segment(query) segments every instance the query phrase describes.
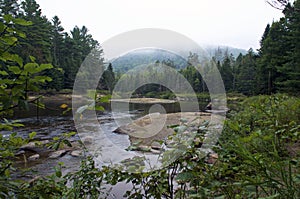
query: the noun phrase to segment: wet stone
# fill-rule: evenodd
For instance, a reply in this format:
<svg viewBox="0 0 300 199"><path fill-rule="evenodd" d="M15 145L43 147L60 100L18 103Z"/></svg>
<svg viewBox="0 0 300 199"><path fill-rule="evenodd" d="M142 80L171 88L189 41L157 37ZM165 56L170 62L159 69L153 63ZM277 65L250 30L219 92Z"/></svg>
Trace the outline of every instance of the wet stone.
<svg viewBox="0 0 300 199"><path fill-rule="evenodd" d="M40 155L39 154L35 154L28 157L29 162L30 161L36 160L40 158Z"/></svg>

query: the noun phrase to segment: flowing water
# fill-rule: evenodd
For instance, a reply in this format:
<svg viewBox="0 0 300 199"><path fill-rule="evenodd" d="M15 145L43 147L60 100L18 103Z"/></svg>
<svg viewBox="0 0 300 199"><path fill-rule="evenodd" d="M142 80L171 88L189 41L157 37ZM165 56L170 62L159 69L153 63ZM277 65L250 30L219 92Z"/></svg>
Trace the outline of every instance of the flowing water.
<svg viewBox="0 0 300 199"><path fill-rule="evenodd" d="M73 119L70 113L66 115L62 115L62 110L58 111L51 107L49 109L41 110L36 110L36 108L32 107L30 112L16 111L15 119L18 119L20 123L24 124L24 127L18 128L14 130L20 137L27 138L29 133L33 131L37 133L35 139L40 141L51 140L55 137L57 137L67 132L76 131ZM75 157L68 153L62 157L50 159L49 156L49 150L38 151L40 158L32 161L24 161L21 156L20 160L16 162L15 167L22 169L29 169L26 173L18 172L16 178L30 179L37 175L41 176L50 174L54 172L54 167L60 162L64 162L64 173L75 171L79 168L81 157ZM104 133L107 138L116 145L121 148L127 148L130 144L128 136L123 134L117 134L113 132L118 126L113 119L131 116L132 120L149 113L148 112L153 104L130 104L129 111L125 111L121 108L112 112L109 105L105 105L106 112L97 113L97 118ZM167 113L180 112L180 105L176 103L174 104L164 104L162 105L165 109ZM74 143L81 139L77 134L69 140ZM0 132L3 136L8 136L13 132L7 131ZM203 102L200 106L200 110L204 108L207 102ZM29 155L34 155L37 151L29 153ZM62 103L60 102L54 107L57 107ZM121 103L119 107L122 107ZM39 114L37 118L37 113Z"/></svg>

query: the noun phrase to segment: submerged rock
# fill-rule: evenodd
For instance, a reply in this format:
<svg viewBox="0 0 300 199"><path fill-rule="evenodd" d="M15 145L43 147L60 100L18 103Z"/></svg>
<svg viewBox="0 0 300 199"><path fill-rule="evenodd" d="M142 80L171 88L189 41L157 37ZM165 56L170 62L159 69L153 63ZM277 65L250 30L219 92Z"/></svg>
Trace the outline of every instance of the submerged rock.
<svg viewBox="0 0 300 199"><path fill-rule="evenodd" d="M20 147L20 151L26 151L41 152L39 151L43 150L43 146L44 146L50 142L49 140L44 140L42 141L36 141L30 142Z"/></svg>
<svg viewBox="0 0 300 199"><path fill-rule="evenodd" d="M151 149L150 152L154 154L161 154L161 151L159 150Z"/></svg>
<svg viewBox="0 0 300 199"><path fill-rule="evenodd" d="M133 121L133 122L126 125L121 126L114 130L115 133L125 134L129 135L131 143L139 143L139 145L150 146L155 150L160 150L161 145L157 143L157 140L163 140L174 133L174 129L169 127L183 123L182 118L184 118L184 122L190 126L197 126L205 120L207 121L211 119L210 115L209 113L193 112L182 112L180 113L173 113L165 114L153 113L145 116Z"/></svg>
<svg viewBox="0 0 300 199"><path fill-rule="evenodd" d="M49 158L53 159L61 157L65 155L68 151L69 150L57 150L59 151L55 151L51 153L50 152Z"/></svg>
<svg viewBox="0 0 300 199"><path fill-rule="evenodd" d="M83 156L83 151L81 150L76 150L72 151L70 155L74 157L79 157Z"/></svg>
<svg viewBox="0 0 300 199"><path fill-rule="evenodd" d="M30 161L36 160L40 158L40 155L39 154L36 154L29 156L27 159Z"/></svg>

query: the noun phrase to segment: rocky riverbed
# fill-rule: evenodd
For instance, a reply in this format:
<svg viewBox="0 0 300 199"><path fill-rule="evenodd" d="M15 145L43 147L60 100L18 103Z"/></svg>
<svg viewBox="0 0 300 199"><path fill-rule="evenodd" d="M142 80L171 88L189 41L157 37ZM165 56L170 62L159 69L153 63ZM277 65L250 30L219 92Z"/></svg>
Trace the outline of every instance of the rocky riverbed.
<svg viewBox="0 0 300 199"><path fill-rule="evenodd" d="M114 130L114 132L129 135L131 143L138 143L141 145L151 146L151 144L157 140L162 140L173 133L174 131L171 126L183 124L184 123L188 125L195 125L203 123L205 121L210 121L211 113L197 112L183 112L181 113L171 113L165 114L155 113L149 114L138 119L133 121L133 122L126 125L121 126Z"/></svg>

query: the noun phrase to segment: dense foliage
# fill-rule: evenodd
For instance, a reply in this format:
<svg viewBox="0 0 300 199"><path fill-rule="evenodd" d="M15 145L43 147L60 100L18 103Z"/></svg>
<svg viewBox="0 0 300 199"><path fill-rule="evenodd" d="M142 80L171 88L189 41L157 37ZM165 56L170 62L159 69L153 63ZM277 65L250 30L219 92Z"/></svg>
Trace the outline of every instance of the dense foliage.
<svg viewBox="0 0 300 199"><path fill-rule="evenodd" d="M13 54L17 54L26 62L30 61L29 56L35 57L35 62L38 64L52 63L53 69L44 73L46 75L53 79L51 83L44 85L43 89L53 89L60 90L64 88L72 89L76 74L82 62L92 49L96 48L100 48L99 43L88 33L88 29L84 26L80 28L76 26L71 30L70 34L64 31L59 18L55 16L50 20L43 15L40 7L35 0L24 0L20 1L14 0L0 0L0 6L1 14L0 21L5 24L9 23L2 17L5 15L9 15L13 18L30 22L30 25L25 26L16 24L17 32L22 34L15 35L15 40L10 41L11 46L5 50ZM13 26L10 23L8 27ZM0 64L4 67L3 63Z"/></svg>

